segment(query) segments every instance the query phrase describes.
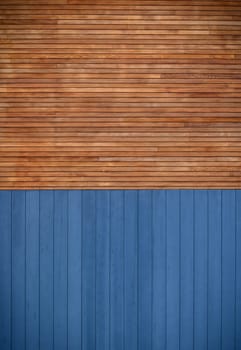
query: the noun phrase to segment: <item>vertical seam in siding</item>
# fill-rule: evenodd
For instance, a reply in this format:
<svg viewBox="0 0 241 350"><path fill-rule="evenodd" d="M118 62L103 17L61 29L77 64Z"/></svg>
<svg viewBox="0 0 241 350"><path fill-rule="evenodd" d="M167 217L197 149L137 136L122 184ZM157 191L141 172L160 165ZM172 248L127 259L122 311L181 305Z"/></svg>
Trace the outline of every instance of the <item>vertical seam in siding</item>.
<svg viewBox="0 0 241 350"><path fill-rule="evenodd" d="M151 349L153 349L153 289L154 291L153 284L154 284L153 271L154 264L153 259L154 259L153 254L153 242L154 244L153 235L153 190L151 190Z"/></svg>
<svg viewBox="0 0 241 350"><path fill-rule="evenodd" d="M137 349L139 350L139 194L140 192L138 190L137 195Z"/></svg>
<svg viewBox="0 0 241 350"><path fill-rule="evenodd" d="M167 190L165 190L165 349L167 349Z"/></svg>
<svg viewBox="0 0 241 350"><path fill-rule="evenodd" d="M122 208L123 214L123 349L125 349L125 190L123 190L123 210Z"/></svg>
<svg viewBox="0 0 241 350"><path fill-rule="evenodd" d="M53 350L54 350L55 346L55 338L54 340L55 335L55 331L54 326L55 326L54 317L55 308L54 307L54 296L55 290L54 286L55 274L54 254L55 250L55 191L52 191L53 197L53 231L53 248L52 246L53 255L52 260L53 258L53 306L52 304L53 312Z"/></svg>
<svg viewBox="0 0 241 350"><path fill-rule="evenodd" d="M96 323L96 309L97 311L96 304L96 265L97 257L96 250L97 236L96 238L97 230L97 206L96 191L94 191L94 230L94 260L95 258L94 265L94 300L95 298L94 307L94 347L96 350L96 328L97 330Z"/></svg>
<svg viewBox="0 0 241 350"><path fill-rule="evenodd" d="M236 324L237 310L236 306L237 300L237 200L236 191L234 191L235 207L235 282L234 286L235 290L234 303L234 346L235 350L237 349L237 345L236 338L237 334L236 329Z"/></svg>
<svg viewBox="0 0 241 350"><path fill-rule="evenodd" d="M110 268L111 268L110 262L111 252L111 245L110 241L111 237L110 220L111 210L111 196L109 191L108 193L108 237L109 241L108 254L109 254L108 259L108 265L109 263L108 270L109 268L108 274L109 272L108 279L108 298L109 296L108 305L109 309L108 312L108 349L110 349L110 311L110 282L111 272Z"/></svg>
<svg viewBox="0 0 241 350"><path fill-rule="evenodd" d="M221 347L222 350L223 348L222 336L223 322L223 314L222 316L223 311L222 309L223 309L222 305L223 301L223 287L222 289L223 281L223 275L222 277L223 271L223 192L221 189L220 193L221 191L221 286L221 319L220 328L221 326L220 333L220 337L221 343L220 341Z"/></svg>
<svg viewBox="0 0 241 350"><path fill-rule="evenodd" d="M81 214L80 212L81 218L81 324L80 328L81 336L81 349L83 349L83 195L84 191L81 191Z"/></svg>
<svg viewBox="0 0 241 350"><path fill-rule="evenodd" d="M111 350L111 242L112 244L111 235L111 231L112 227L111 222L111 218L112 212L111 208L112 198L111 193L110 191L109 198L109 350Z"/></svg>
<svg viewBox="0 0 241 350"><path fill-rule="evenodd" d="M26 338L27 332L26 322L27 316L26 318L27 311L26 313L27 307L27 290L26 285L27 281L26 270L26 256L27 252L26 241L26 232L27 226L26 228L27 223L26 202L26 191L24 191L24 211L25 209L24 216L25 220L24 225L25 232L24 233L24 255L25 253L24 260L24 299L25 297L24 304L25 304L24 309L24 334L24 344L25 350L26 350L26 342L27 336Z"/></svg>
<svg viewBox="0 0 241 350"><path fill-rule="evenodd" d="M179 225L178 227L179 231L178 235L179 239L179 277L178 275L179 281L179 305L178 310L179 308L179 313L178 317L179 321L178 325L179 329L179 335L178 333L179 340L178 338L179 343L178 346L179 350L180 350L181 344L181 266L181 251L182 253L181 246L181 222L182 224L181 215L181 203L182 191L180 190L178 190L178 201L179 209L178 207Z"/></svg>
<svg viewBox="0 0 241 350"><path fill-rule="evenodd" d="M38 280L38 299L39 297L38 304L38 341L38 346L39 350L40 350L40 314L41 310L40 299L40 281L41 283L40 274L40 252L41 254L40 245L40 228L41 222L40 217L41 213L40 204L40 190L38 190L38 206L39 204L38 211L38 275L39 273Z"/></svg>
<svg viewBox="0 0 241 350"><path fill-rule="evenodd" d="M194 350L195 343L194 339L195 335L195 218L196 220L195 213L195 193L196 192L192 191L192 201L193 219L193 241L193 255L192 253L193 263L193 300L192 307L193 305L192 316L193 320L192 329L192 347Z"/></svg>
<svg viewBox="0 0 241 350"><path fill-rule="evenodd" d="M209 325L208 318L209 308L208 304L209 290L209 228L210 224L209 219L209 202L210 198L209 196L209 192L207 192L207 267L206 265L207 273L207 293L206 297L207 307L206 314L207 322L206 327L207 327L206 331L207 335L206 333L207 340L206 338L207 344L207 350L209 349L209 331L208 329Z"/></svg>
<svg viewBox="0 0 241 350"><path fill-rule="evenodd" d="M13 295L13 269L12 265L13 259L13 247L12 240L13 242L12 231L12 222L13 204L13 195L11 190L11 215L10 213L11 223L10 227L11 231L11 308L10 313L11 311L10 322L11 322L10 327L10 332L11 336L10 343L11 350L12 350L12 346L13 330L13 307L12 303Z"/></svg>
<svg viewBox="0 0 241 350"><path fill-rule="evenodd" d="M67 191L67 224L66 222L67 228L67 237L66 242L67 246L66 250L67 258L67 284L66 288L67 298L67 303L66 322L67 330L66 334L67 340L66 338L67 346L67 350L69 349L69 310L69 191Z"/></svg>

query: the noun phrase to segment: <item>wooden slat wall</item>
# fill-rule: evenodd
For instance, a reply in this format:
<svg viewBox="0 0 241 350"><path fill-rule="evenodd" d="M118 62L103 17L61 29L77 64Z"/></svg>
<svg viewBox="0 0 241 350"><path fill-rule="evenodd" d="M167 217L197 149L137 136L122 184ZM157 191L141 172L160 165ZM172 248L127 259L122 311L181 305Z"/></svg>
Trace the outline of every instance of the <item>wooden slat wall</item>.
<svg viewBox="0 0 241 350"><path fill-rule="evenodd" d="M218 188L241 188L241 1L203 0L92 0L1 0L0 11L0 188Z"/></svg>

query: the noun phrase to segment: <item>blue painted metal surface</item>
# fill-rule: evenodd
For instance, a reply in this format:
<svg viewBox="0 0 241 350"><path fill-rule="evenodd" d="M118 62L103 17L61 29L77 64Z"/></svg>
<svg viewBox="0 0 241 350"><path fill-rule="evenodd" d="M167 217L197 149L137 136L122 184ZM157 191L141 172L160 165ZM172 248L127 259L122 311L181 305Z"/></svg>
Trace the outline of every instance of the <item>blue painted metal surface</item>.
<svg viewBox="0 0 241 350"><path fill-rule="evenodd" d="M135 350L241 350L241 190L192 190L90 191L51 191L0 191L0 350L16 350L93 350Z"/></svg>

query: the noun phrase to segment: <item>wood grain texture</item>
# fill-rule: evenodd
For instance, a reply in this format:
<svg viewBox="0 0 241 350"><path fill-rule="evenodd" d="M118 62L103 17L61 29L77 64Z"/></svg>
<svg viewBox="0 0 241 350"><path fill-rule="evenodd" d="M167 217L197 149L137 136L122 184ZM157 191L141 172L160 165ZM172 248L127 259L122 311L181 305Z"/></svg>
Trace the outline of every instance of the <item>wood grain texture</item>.
<svg viewBox="0 0 241 350"><path fill-rule="evenodd" d="M130 0L94 0L0 0L0 189L57 188L111 188L241 188L241 0L211 0Z"/></svg>

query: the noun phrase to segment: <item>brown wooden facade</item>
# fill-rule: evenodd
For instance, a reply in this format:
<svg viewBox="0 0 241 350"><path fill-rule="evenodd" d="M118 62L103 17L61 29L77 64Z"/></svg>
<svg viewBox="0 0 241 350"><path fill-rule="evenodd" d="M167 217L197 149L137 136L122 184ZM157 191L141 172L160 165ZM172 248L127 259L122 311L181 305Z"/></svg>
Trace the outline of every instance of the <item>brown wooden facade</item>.
<svg viewBox="0 0 241 350"><path fill-rule="evenodd" d="M97 0L1 0L0 5L0 189L59 188L241 188L241 1L203 0Z"/></svg>

